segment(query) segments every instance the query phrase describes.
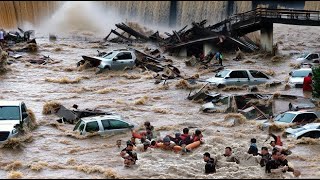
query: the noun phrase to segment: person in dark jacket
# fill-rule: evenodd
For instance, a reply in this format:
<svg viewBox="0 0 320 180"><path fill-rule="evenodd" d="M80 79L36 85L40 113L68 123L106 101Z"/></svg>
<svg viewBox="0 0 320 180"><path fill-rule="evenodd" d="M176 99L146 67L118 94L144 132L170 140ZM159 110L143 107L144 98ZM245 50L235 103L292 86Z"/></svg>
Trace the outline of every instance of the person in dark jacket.
<svg viewBox="0 0 320 180"><path fill-rule="evenodd" d="M256 139L254 138L251 139L251 144L248 151L248 154L253 154L253 156L257 156L258 154L258 149L256 143Z"/></svg>
<svg viewBox="0 0 320 180"><path fill-rule="evenodd" d="M271 154L268 152L268 148L266 147L262 147L261 149L261 153L259 153L259 156L261 156L261 159L259 163L261 166L262 167L264 167L271 158Z"/></svg>
<svg viewBox="0 0 320 180"><path fill-rule="evenodd" d="M203 158L206 163L205 168L205 173L208 174L212 173L216 173L215 163L214 159L210 157L210 153L207 152L203 154Z"/></svg>

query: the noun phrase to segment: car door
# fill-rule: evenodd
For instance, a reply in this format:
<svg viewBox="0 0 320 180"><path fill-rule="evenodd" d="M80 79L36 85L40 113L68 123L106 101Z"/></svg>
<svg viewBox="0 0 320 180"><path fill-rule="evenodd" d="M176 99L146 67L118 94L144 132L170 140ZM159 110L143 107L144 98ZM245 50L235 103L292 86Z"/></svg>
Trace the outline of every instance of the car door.
<svg viewBox="0 0 320 180"><path fill-rule="evenodd" d="M116 57L118 58L115 60L113 60L113 65L114 65L116 70L122 70L126 67L132 67L134 63L132 57L131 53L129 52L120 52Z"/></svg>
<svg viewBox="0 0 320 180"><path fill-rule="evenodd" d="M249 78L248 74L246 70L237 70L230 73L230 74L230 79L234 80L232 79L234 79L235 84L233 85L243 86L241 85L249 84ZM235 77L233 78L231 78L231 77Z"/></svg>
<svg viewBox="0 0 320 180"><path fill-rule="evenodd" d="M23 102L21 105L21 111L22 123L24 123L29 124L30 122L30 118L27 113L27 108L25 104Z"/></svg>
<svg viewBox="0 0 320 180"><path fill-rule="evenodd" d="M230 72L229 76L227 76L225 77L226 83L226 85L240 85L240 81L239 77L241 77L240 71L235 70L231 72Z"/></svg>
<svg viewBox="0 0 320 180"><path fill-rule="evenodd" d="M98 132L100 135L101 131L99 125L97 121L93 121L86 123L85 130L84 132L87 134L88 133L93 133Z"/></svg>
<svg viewBox="0 0 320 180"><path fill-rule="evenodd" d="M124 62L121 63L121 59L123 59L124 54L123 52L119 52L112 60L111 67L112 70L120 70L122 69L122 65L120 65Z"/></svg>
<svg viewBox="0 0 320 180"><path fill-rule="evenodd" d="M257 85L262 84L268 82L269 77L265 75L265 74L260 71L254 70L249 70L250 75L251 73L250 81L250 85Z"/></svg>

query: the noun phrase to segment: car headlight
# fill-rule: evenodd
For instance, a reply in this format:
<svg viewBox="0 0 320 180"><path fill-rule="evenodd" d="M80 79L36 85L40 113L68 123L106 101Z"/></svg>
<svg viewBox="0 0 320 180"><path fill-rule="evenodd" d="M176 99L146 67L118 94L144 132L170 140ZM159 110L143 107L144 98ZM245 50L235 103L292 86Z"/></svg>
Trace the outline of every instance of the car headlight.
<svg viewBox="0 0 320 180"><path fill-rule="evenodd" d="M14 134L18 133L17 129L14 128L14 130L13 128L11 133Z"/></svg>

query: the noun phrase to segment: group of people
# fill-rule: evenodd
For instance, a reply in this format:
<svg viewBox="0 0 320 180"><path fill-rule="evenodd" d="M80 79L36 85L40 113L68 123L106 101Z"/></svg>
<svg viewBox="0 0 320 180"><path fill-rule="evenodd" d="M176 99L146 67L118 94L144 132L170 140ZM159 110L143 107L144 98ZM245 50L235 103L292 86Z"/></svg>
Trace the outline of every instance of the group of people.
<svg viewBox="0 0 320 180"><path fill-rule="evenodd" d="M190 152L192 149L187 147L194 142L199 141L203 144L203 136L201 131L197 129L191 136L188 128L184 128L182 133L176 133L174 137L170 135L165 136L163 139L159 139L154 130L154 127L147 120L144 124L145 128L145 131L138 133L132 130L132 135L131 139L127 141L126 147L120 152L120 156L124 159L124 163L126 167L128 167L136 163L138 159L136 151L145 152L154 148L160 148L164 150L171 150L176 152L180 151L185 152Z"/></svg>
<svg viewBox="0 0 320 180"><path fill-rule="evenodd" d="M132 135L131 140L128 140L125 148L120 152L120 156L124 159L124 165L127 167L134 165L138 159L137 151L145 152L154 148L160 148L164 150L175 150L176 146L183 147L182 152L190 152L187 146L197 141L204 142L202 132L198 129L190 136L188 128L184 128L182 133L176 133L175 136L167 135L162 139L157 138L154 131L154 127L148 121L144 123L145 131L139 133L132 131ZM300 176L300 171L296 170L288 165L288 160L285 158L292 152L284 148L280 136L274 135L273 133L269 133L268 138L264 141L267 142L271 136L274 140L270 142L272 152L270 155L268 147L262 146L259 154L257 144L256 146L257 141L254 137L250 140L251 144L247 152L248 154L252 154L261 167L265 167L265 173L292 172L296 176ZM217 162L224 158L226 162L234 162L240 165L240 161L237 156L233 154L231 147L225 147L225 150L222 156L212 157L208 151L203 154L203 160L206 162L205 167L205 173L208 174L212 173L216 173L216 168Z"/></svg>
<svg viewBox="0 0 320 180"><path fill-rule="evenodd" d="M287 156L291 154L291 151L287 150L281 146L283 145L280 137L273 134L269 133L268 137L265 142L271 137L273 137L275 141L271 141L270 144L272 148L272 152L270 155L268 148L263 146L259 154L256 142L257 142L255 138L252 138L250 141L251 143L247 153L253 155L259 163L261 167L265 167L265 172L269 174L270 173L275 174L279 173L292 172L294 176L298 177L301 173L300 171L295 169L288 164ZM205 173L208 174L212 173L216 173L216 169L217 161L220 159L211 157L210 153L206 152L203 155L203 160L206 162L205 167ZM232 150L230 147L226 147L223 155L226 159L227 162L236 162L238 165L240 162L236 156L232 155Z"/></svg>

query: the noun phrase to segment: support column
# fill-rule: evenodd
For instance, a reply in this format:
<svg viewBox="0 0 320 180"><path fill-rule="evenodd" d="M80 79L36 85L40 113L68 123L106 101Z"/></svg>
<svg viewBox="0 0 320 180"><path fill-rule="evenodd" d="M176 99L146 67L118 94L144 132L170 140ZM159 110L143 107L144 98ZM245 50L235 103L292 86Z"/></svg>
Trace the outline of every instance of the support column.
<svg viewBox="0 0 320 180"><path fill-rule="evenodd" d="M187 57L187 48L185 47L181 47L183 48L179 49L179 53L178 56L181 57Z"/></svg>
<svg viewBox="0 0 320 180"><path fill-rule="evenodd" d="M272 52L273 50L273 23L264 23L263 26L260 31L261 46L262 50L266 51L267 52L274 53Z"/></svg>
<svg viewBox="0 0 320 180"><path fill-rule="evenodd" d="M204 53L203 51L204 55L206 55L211 51L213 50L215 53L217 51L215 47L214 47L212 43L208 42L205 42L203 45L203 49Z"/></svg>

